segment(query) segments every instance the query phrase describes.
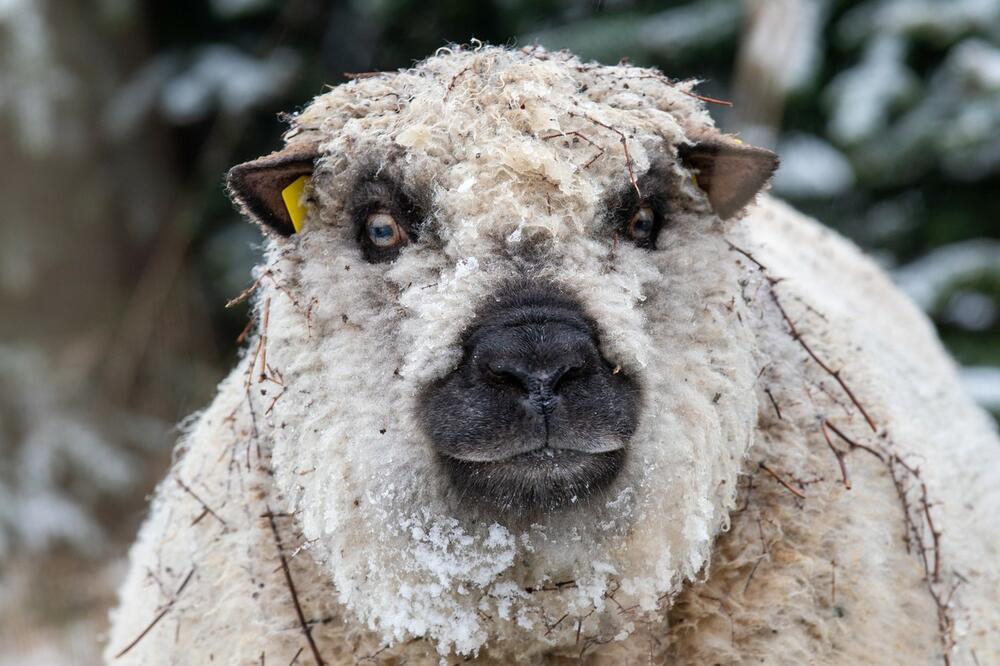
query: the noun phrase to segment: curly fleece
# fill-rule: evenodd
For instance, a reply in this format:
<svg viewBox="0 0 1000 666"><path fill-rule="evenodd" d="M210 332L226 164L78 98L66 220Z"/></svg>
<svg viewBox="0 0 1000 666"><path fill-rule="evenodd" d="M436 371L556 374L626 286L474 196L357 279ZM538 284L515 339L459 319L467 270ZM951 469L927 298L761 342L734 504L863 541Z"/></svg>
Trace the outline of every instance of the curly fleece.
<svg viewBox="0 0 1000 666"><path fill-rule="evenodd" d="M316 146L321 155L306 194L307 217L301 234L269 237L254 296L257 330L242 360L178 445L177 461L160 487L133 551L106 652L119 663L387 663L525 662L720 664L994 663L1000 659L1000 444L988 418L970 402L925 318L849 243L763 194L737 222L718 219L676 149L715 130L691 82L675 83L648 69L594 64L538 49L446 49L411 69L358 79L328 91L292 117L287 146ZM485 520L451 492L420 429L415 409L421 388L448 373L460 359L462 331L499 284L522 278L547 280L576 295L599 326L603 355L642 386L642 414L622 472L607 491L530 522ZM426 203L421 236L389 264L364 262L345 208L353 183L372 171L390 174ZM608 202L654 167L669 182L671 216L654 251L619 242L605 221Z"/></svg>

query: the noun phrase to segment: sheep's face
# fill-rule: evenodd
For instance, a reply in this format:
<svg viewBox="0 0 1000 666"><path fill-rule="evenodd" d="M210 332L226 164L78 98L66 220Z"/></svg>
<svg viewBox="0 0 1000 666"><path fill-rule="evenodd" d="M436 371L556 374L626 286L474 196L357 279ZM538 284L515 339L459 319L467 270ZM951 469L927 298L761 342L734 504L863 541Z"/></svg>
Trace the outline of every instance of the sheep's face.
<svg viewBox="0 0 1000 666"><path fill-rule="evenodd" d="M564 55L486 50L437 56L413 70L354 82L316 99L296 120L289 150L234 170L234 196L265 224L284 222L268 182L284 185L301 171L311 176L305 199L308 214L300 234L273 237L259 307L265 309L268 372L279 373L285 391L269 406L275 479L347 609L392 641L414 635L435 639L442 650L521 649L575 643L578 626L585 636L627 636L636 614L662 612L673 593L705 565L713 537L725 523L756 416L752 345L721 221L753 195L773 168L773 157L717 142L709 150L691 140L712 130L696 100L643 69L584 65ZM712 160L728 152L748 162L752 183L717 169Z"/></svg>

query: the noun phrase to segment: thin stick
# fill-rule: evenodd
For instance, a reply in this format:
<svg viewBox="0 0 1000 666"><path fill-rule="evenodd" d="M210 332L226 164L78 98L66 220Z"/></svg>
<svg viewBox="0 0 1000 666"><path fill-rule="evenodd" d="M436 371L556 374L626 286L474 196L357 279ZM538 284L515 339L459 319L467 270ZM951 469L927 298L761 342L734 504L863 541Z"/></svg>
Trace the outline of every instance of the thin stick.
<svg viewBox="0 0 1000 666"><path fill-rule="evenodd" d="M238 295L227 302L224 307L227 309L231 308L247 300L259 287L264 278L268 275L268 273L264 273L253 282L249 287L245 289Z"/></svg>
<svg viewBox="0 0 1000 666"><path fill-rule="evenodd" d="M846 489L850 490L852 486L850 480L845 462L845 453L834 445L830 437L826 420L821 421L821 431L828 446L836 457L841 472L843 484Z"/></svg>
<svg viewBox="0 0 1000 666"><path fill-rule="evenodd" d="M178 477L175 477L175 480L180 487L200 504L206 512L212 516L221 523L223 527L228 528L226 521L222 518L188 486ZM196 518L196 523L204 514Z"/></svg>
<svg viewBox="0 0 1000 666"><path fill-rule="evenodd" d="M839 384L842 389L864 418L873 432L878 432L877 425L841 376L841 370L834 370L819 357L804 340L781 303L773 287L769 293L789 329L792 336L814 361Z"/></svg>
<svg viewBox="0 0 1000 666"><path fill-rule="evenodd" d="M706 102L731 107L734 105L731 101L714 98L698 94L680 87L679 87L667 77L662 74L644 75L626 75L626 78L635 79L651 79L658 80L671 87L688 96Z"/></svg>
<svg viewBox="0 0 1000 666"><path fill-rule="evenodd" d="M774 396L769 388L765 388L764 390L770 401L772 405L779 420L784 420L779 406Z"/></svg>
<svg viewBox="0 0 1000 666"><path fill-rule="evenodd" d="M312 636L310 628L305 618L284 552L280 535L273 515L267 506L266 513L276 544L284 575L293 603L300 626L315 659L317 666L324 666L325 663Z"/></svg>
<svg viewBox="0 0 1000 666"><path fill-rule="evenodd" d="M780 484L797 497L804 500L806 499L806 495L799 490L795 488L787 482L780 476L763 462L759 463L759 468L766 472Z"/></svg>
<svg viewBox="0 0 1000 666"><path fill-rule="evenodd" d="M561 617L555 623L548 627L544 635L548 637L551 633L553 631L568 617L569 613L567 612Z"/></svg>
<svg viewBox="0 0 1000 666"><path fill-rule="evenodd" d="M264 382L267 378L267 333L269 324L270 298L267 298L264 303L260 339L260 361L261 369L258 378L258 383Z"/></svg>
<svg viewBox="0 0 1000 666"><path fill-rule="evenodd" d="M283 293L300 313L305 314L299 302L287 287L274 278L274 271L269 269L262 274L255 282L237 296L226 303L225 307L228 309L244 301L257 290L264 279L268 279L274 287Z"/></svg>
<svg viewBox="0 0 1000 666"><path fill-rule="evenodd" d="M861 449L878 458L880 461L885 462L884 455L872 447L854 440L845 435L840 429L827 419L825 421L830 430L846 443L853 449Z"/></svg>
<svg viewBox="0 0 1000 666"><path fill-rule="evenodd" d="M447 99L448 95L452 92L459 78L472 69L472 65L470 65L465 67L454 75L451 80L447 88L444 98Z"/></svg>
<svg viewBox="0 0 1000 666"><path fill-rule="evenodd" d="M769 276L766 267L749 253L730 242L726 241L730 249L740 253L752 262L764 275L770 287L769 294L787 326L792 337L821 368L834 379L862 415L873 432L877 432L878 428L875 422L847 384L841 375L841 370L834 370L818 356L804 339L785 309L774 288L782 279Z"/></svg>
<svg viewBox="0 0 1000 666"><path fill-rule="evenodd" d="M822 435L837 459L845 487L851 488L845 461L846 452L834 446L830 433L834 434L849 446L848 452L858 449L868 452L885 465L899 499L904 518L904 539L908 553L915 551L924 569L926 588L936 607L943 662L947 666L951 664L951 651L955 645L955 623L950 610L951 597L955 588L946 596L940 588L942 564L941 531L937 529L932 516L928 488L918 469L904 461L885 444L881 444L876 448L853 439L826 418L820 421ZM727 241L730 248L747 258L765 278L772 299L792 337L825 372L834 378L851 402L864 417L866 422L873 432L878 432L876 424L841 376L841 370L835 371L817 355L805 341L789 316L774 288L782 280L769 275L765 266L748 252ZM919 505L913 508L907 494L914 485L920 490ZM930 544L925 540L923 524L930 535ZM905 481L906 474L913 482L908 488ZM884 430L880 437L888 441L888 432ZM933 554L933 561L928 556L928 550Z"/></svg>
<svg viewBox="0 0 1000 666"><path fill-rule="evenodd" d="M582 118L590 122L613 132L618 135L623 149L630 181L638 196L641 197L642 195L637 182L630 153L628 148L627 141L625 134L618 129L604 123L589 116L568 110L568 114L572 117Z"/></svg>
<svg viewBox="0 0 1000 666"><path fill-rule="evenodd" d="M595 143L579 131L569 131L556 133L546 136L538 137L542 140L548 140L568 136L574 136L579 138L598 150L598 153L593 156L582 168L587 169L598 159L605 153L605 149Z"/></svg>
<svg viewBox="0 0 1000 666"><path fill-rule="evenodd" d="M137 637L114 656L114 659L118 659L125 655L143 640L149 633L166 615L170 611L185 588L192 578L195 571L195 566L190 571L177 589L173 596L167 604L154 618Z"/></svg>

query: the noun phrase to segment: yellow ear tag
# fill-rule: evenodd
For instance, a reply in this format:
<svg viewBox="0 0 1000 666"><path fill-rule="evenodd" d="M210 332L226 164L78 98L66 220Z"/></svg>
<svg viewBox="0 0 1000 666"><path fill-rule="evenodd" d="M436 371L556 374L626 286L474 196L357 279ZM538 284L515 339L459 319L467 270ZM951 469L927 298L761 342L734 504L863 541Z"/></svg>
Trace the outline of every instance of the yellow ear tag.
<svg viewBox="0 0 1000 666"><path fill-rule="evenodd" d="M281 191L282 198L285 204L296 233L301 231L302 224L306 216L306 208L301 202L306 184L309 180L309 176L303 175L295 180Z"/></svg>

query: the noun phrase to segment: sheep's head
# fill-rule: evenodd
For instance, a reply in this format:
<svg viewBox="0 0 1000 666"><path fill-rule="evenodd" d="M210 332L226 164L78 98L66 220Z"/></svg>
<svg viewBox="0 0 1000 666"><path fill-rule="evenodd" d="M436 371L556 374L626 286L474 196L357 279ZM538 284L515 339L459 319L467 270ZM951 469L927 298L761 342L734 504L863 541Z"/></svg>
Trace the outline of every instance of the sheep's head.
<svg viewBox="0 0 1000 666"><path fill-rule="evenodd" d="M574 643L577 622L545 629L567 614L583 618L581 630L605 638L627 635L631 623L608 598L648 613L662 612L674 592L705 565L713 537L725 525L755 421L753 341L740 316L739 289L723 238L726 222L760 190L776 164L774 156L719 134L686 83L673 84L649 69L587 65L563 53L484 49L443 53L409 70L358 79L321 96L294 118L285 150L233 169L229 186L237 202L269 231L267 270L267 365L281 375L284 392L270 407L276 484L298 516L313 553L329 572L347 609L392 640L422 635L460 652ZM307 216L295 234L280 191L303 175L310 179L301 200Z"/></svg>

